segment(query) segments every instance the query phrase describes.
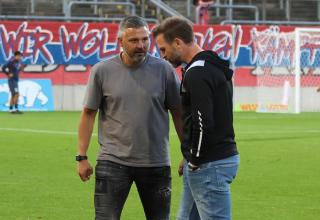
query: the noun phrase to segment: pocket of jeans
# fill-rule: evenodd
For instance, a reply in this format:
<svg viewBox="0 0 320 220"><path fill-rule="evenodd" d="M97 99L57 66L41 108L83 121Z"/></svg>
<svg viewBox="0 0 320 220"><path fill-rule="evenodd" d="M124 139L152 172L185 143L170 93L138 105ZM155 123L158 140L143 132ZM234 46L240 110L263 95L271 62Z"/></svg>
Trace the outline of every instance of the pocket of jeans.
<svg viewBox="0 0 320 220"><path fill-rule="evenodd" d="M107 173L105 168L105 164L101 163L98 162L95 169L95 193L98 194L102 194L107 192L107 183L106 179L107 177Z"/></svg>
<svg viewBox="0 0 320 220"><path fill-rule="evenodd" d="M107 180L104 178L96 178L95 185L95 193L98 194L103 194L107 193Z"/></svg>
<svg viewBox="0 0 320 220"><path fill-rule="evenodd" d="M229 164L225 165L219 165L215 166L217 178L217 182L218 188L220 191L227 191L229 190L229 186L232 182L233 180L236 176L238 168L238 165L236 164Z"/></svg>
<svg viewBox="0 0 320 220"><path fill-rule="evenodd" d="M115 187L113 188L121 188L123 184L120 180L122 175L123 175L123 166L112 162L106 161L98 161L95 171L96 187L96 193L107 193L108 191L109 185L111 188L111 184L113 187L115 182Z"/></svg>
<svg viewBox="0 0 320 220"><path fill-rule="evenodd" d="M119 171L124 169L125 167L122 165L108 161L98 161L98 162L96 166L95 172L96 176L101 177L105 177L111 174L112 175L114 173L118 173Z"/></svg>
<svg viewBox="0 0 320 220"><path fill-rule="evenodd" d="M214 175L212 175L212 169L206 167L202 168L200 166L200 168L196 170L191 170L188 166L187 174L189 179L192 183L192 185L200 185L209 182L214 181L215 183Z"/></svg>

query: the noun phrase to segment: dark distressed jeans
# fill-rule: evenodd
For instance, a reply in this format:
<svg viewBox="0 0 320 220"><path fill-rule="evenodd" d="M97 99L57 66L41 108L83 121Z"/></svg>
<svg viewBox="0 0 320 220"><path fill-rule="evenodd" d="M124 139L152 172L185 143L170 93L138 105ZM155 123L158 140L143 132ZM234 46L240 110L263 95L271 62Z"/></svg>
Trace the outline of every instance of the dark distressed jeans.
<svg viewBox="0 0 320 220"><path fill-rule="evenodd" d="M95 172L96 176L95 195L94 201L95 207L96 220L119 220L120 218L123 207L129 193L132 183L135 182L144 209L145 215L147 220L170 220L171 184L171 172L169 166L161 167L153 167L149 168L141 167L130 167L107 161L98 161Z"/></svg>

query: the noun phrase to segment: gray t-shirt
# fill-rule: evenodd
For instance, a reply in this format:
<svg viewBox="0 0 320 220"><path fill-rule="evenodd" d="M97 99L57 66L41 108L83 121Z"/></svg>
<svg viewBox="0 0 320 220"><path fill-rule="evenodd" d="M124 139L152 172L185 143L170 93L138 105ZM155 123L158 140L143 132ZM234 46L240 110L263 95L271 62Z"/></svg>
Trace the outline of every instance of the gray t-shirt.
<svg viewBox="0 0 320 220"><path fill-rule="evenodd" d="M84 106L90 109L99 110L99 126L98 137L101 148L98 156L98 160L109 160L124 165L138 167L154 167L170 165L169 152L169 122L168 109L175 109L180 105L179 80L173 68L165 61L147 54L146 59L139 65L133 68L126 66L122 61L119 55L108 60L96 64L93 68L90 76L84 101Z"/></svg>

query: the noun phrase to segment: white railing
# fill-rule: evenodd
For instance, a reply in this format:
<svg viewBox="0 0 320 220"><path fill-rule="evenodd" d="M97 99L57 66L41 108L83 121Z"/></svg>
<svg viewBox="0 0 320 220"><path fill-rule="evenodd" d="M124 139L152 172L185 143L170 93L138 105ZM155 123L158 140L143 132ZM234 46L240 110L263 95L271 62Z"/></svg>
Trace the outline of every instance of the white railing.
<svg viewBox="0 0 320 220"><path fill-rule="evenodd" d="M176 16L184 18L188 20L193 23L192 21L191 21L183 15L169 6L163 2L159 0L149 0L149 3L151 3L156 6L157 10L158 18L159 18L160 9L161 10L167 14L171 16Z"/></svg>

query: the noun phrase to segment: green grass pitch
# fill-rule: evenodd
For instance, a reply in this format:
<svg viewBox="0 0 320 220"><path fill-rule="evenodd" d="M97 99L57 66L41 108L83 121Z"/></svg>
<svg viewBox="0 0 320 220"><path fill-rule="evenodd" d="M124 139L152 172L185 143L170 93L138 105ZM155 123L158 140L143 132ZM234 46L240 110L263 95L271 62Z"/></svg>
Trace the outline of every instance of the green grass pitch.
<svg viewBox="0 0 320 220"><path fill-rule="evenodd" d="M241 164L238 175L232 186L232 214L234 220L314 220L320 218L320 113L304 113L297 115L277 114L235 113L234 119L236 138L241 156ZM50 113L26 113L22 115L11 115L7 113L0 113L0 220L88 220L94 219L93 197L94 183L93 179L86 183L82 183L76 173L74 157L76 153L77 138L76 133L80 112L54 112ZM178 207L181 189L181 180L177 173L177 165L181 158L178 140L173 129L171 129L170 141L171 145L172 174L173 180L171 218L175 219ZM123 210L122 219L127 220L141 220L145 219L140 201L134 185ZM98 148L96 135L92 138L89 156L91 164L95 165L95 158Z"/></svg>

